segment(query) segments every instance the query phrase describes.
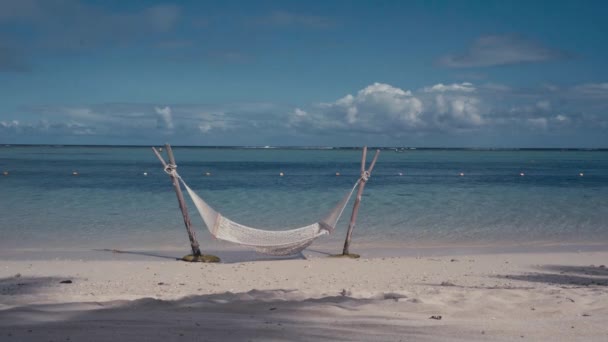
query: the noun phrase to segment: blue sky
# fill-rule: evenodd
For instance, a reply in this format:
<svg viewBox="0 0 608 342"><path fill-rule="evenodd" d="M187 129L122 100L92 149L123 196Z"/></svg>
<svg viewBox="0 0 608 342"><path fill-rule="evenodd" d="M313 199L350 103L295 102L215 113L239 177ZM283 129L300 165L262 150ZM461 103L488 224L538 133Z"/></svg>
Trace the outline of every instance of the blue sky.
<svg viewBox="0 0 608 342"><path fill-rule="evenodd" d="M148 1L0 0L0 143L99 144L157 144L167 141L177 144L208 145L355 145L480 147L608 147L608 23L604 18L608 4L601 1L240 1Z"/></svg>

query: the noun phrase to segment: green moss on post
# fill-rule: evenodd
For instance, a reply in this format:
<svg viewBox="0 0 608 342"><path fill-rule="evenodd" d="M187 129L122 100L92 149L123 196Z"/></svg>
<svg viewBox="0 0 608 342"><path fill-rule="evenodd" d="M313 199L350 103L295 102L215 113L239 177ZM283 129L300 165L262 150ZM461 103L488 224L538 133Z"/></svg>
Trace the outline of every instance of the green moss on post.
<svg viewBox="0 0 608 342"><path fill-rule="evenodd" d="M330 257L335 258L347 258L356 259L360 258L360 256L359 254L351 253L345 253L347 254L342 254L330 255Z"/></svg>
<svg viewBox="0 0 608 342"><path fill-rule="evenodd" d="M213 263L217 263L221 261L219 257L212 255L200 254L202 255L195 255L197 256L191 254L184 256L181 260L189 262L194 262Z"/></svg>

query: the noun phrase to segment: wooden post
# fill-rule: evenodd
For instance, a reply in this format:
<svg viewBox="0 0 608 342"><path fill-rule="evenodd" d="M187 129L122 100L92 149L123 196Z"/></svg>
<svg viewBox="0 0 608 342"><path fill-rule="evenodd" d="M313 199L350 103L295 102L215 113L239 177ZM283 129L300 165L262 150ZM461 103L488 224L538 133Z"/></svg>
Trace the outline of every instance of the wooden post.
<svg viewBox="0 0 608 342"><path fill-rule="evenodd" d="M375 155L369 169L366 172L365 168L367 152L367 146L364 146L362 155L361 168L361 181L360 181L350 221L347 232L342 255L356 258L360 257L356 254L351 254L349 251L350 244L352 237L352 233L355 226L358 213L363 191L365 187L367 180L365 176L370 177L373 169L377 160L380 150L376 150Z"/></svg>
<svg viewBox="0 0 608 342"><path fill-rule="evenodd" d="M191 220L190 220L187 208L179 182L179 179L172 174L168 174L172 180L179 205L187 231L191 246L192 254L184 257L182 260L187 261L212 262L218 262L221 260L217 257L212 255L203 255L200 250L200 246L197 240L195 231L192 228ZM165 146L169 159L171 165L176 165L175 159L170 145L166 144ZM153 151L166 169L168 165L157 150L152 146Z"/></svg>
<svg viewBox="0 0 608 342"><path fill-rule="evenodd" d="M192 230L192 226L191 221L189 217L188 210L186 205L178 178L171 174L170 174L176 194L179 205L187 231L191 246L192 251L192 255L196 257L201 255L199 244L196 238L196 233ZM177 165L170 145L166 143L165 147L169 156L169 160L172 165Z"/></svg>

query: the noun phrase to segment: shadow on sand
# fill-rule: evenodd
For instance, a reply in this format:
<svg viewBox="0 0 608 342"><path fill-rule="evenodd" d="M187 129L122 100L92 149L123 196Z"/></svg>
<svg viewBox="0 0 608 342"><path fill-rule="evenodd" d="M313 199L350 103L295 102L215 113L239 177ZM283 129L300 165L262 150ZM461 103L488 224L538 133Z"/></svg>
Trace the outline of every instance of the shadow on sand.
<svg viewBox="0 0 608 342"><path fill-rule="evenodd" d="M423 326L411 319L404 319L398 315L398 307L384 304L396 302L394 295L376 299L357 299L340 295L321 298L300 300L288 290L254 291L244 293L228 293L187 297L182 299L167 301L148 298L131 301L116 301L101 303L69 303L38 305L29 305L0 310L0 339L10 336L14 341L61 340L109 341L114 340L137 341L305 341L329 340L333 341L372 340L392 341L409 340L424 341L449 338L453 331L442 322L433 322L433 327ZM420 319L428 320L427 314L420 314Z"/></svg>
<svg viewBox="0 0 608 342"><path fill-rule="evenodd" d="M537 268L543 272L536 272L517 275L499 275L498 278L531 282L544 283L557 285L574 286L608 286L608 270L604 265L598 266L579 266L557 265L544 265Z"/></svg>
<svg viewBox="0 0 608 342"><path fill-rule="evenodd" d="M113 249L93 249L93 251L102 252L107 252L115 254L128 254L141 256L145 256L159 258L175 260L180 260L180 258L175 257L142 251L132 251Z"/></svg>
<svg viewBox="0 0 608 342"><path fill-rule="evenodd" d="M10 296L19 295L36 294L42 289L56 286L60 286L62 281L70 280L70 278L48 277L24 277L19 274L11 277L0 278L0 295L5 295Z"/></svg>
<svg viewBox="0 0 608 342"><path fill-rule="evenodd" d="M257 261L288 260L294 260L298 259L303 260L307 258L301 253L288 256L270 256L259 254L253 251L239 250L229 250L225 251L204 251L207 253L219 256L221 260L221 263L227 264L248 262ZM93 251L98 252L111 253L115 256L122 255L128 255L140 257L147 257L167 259L181 261L182 256L177 256L177 252L171 252L172 255L161 254L153 252L132 250L104 249L93 249ZM144 261L147 258L143 258Z"/></svg>

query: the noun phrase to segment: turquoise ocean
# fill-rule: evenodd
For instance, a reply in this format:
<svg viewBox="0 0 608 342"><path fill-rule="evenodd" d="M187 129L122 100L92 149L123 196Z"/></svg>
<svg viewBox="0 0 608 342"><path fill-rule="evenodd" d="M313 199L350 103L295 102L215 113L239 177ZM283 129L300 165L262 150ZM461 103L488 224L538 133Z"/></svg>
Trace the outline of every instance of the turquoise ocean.
<svg viewBox="0 0 608 342"><path fill-rule="evenodd" d="M518 246L562 244L608 244L608 150L498 150L384 149L364 193L362 204L354 234L354 246L376 248L404 248L431 246ZM10 146L0 147L0 172L7 171L9 175L0 175L0 250L58 250L109 248L143 250L188 250L188 241L170 180L149 147ZM324 215L352 186L359 176L361 151L353 149L315 149L174 147L179 172L189 185L211 205L233 220L254 227L273 230L299 227L313 222ZM215 250L238 248L213 239L189 201L192 220L203 248ZM311 247L338 251L341 247L351 210L349 205L334 235L322 238ZM369 162L374 154L372 149L368 155Z"/></svg>

